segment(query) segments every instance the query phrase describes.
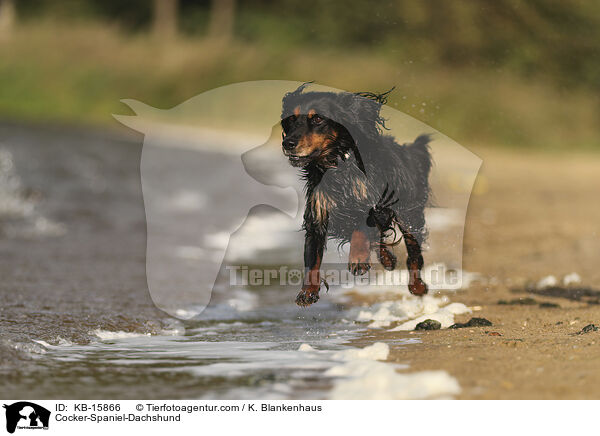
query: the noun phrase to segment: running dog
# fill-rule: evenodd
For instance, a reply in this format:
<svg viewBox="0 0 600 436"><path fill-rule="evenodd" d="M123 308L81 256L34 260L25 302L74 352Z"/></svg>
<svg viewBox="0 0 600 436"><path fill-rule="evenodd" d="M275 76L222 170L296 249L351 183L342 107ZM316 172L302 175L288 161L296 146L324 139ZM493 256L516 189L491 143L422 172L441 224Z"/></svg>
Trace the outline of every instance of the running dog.
<svg viewBox="0 0 600 436"><path fill-rule="evenodd" d="M390 248L399 242L395 237L398 230L406 245L410 293L421 296L427 293L427 286L420 277L423 264L421 246L426 235L424 212L430 193L428 178L431 166L428 135L421 135L411 144L400 145L390 136L382 133L386 127L380 111L391 90L383 94L364 93L305 91L307 83L285 95L282 102L282 150L292 166L300 168L305 183L306 199L303 227L305 234L304 256L305 274L302 288L295 301L299 306L308 306L318 301L321 284L320 267L327 240L331 238L350 244L348 268L355 275L363 275L371 268L370 259L371 250L376 250L379 261L386 270L393 270L396 266L396 258ZM393 232L395 241L386 242Z"/></svg>

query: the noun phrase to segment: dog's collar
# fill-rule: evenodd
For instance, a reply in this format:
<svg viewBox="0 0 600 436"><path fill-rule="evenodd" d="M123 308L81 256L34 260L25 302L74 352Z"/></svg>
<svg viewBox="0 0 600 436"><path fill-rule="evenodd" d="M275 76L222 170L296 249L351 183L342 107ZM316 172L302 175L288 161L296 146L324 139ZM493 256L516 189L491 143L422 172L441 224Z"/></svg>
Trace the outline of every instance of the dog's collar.
<svg viewBox="0 0 600 436"><path fill-rule="evenodd" d="M323 170L326 170L332 168L337 168L340 163L340 159L342 163L343 162L346 162L351 156L351 151L347 151L343 153L343 154L335 156L335 160L333 161L326 162L323 164L319 164Z"/></svg>

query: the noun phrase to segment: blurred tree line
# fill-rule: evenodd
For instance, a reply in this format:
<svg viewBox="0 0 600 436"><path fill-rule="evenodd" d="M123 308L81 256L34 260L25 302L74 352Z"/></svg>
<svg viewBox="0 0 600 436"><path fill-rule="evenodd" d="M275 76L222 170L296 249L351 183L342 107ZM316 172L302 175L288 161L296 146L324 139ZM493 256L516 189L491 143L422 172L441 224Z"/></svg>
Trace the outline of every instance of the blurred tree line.
<svg viewBox="0 0 600 436"><path fill-rule="evenodd" d="M336 0L83 0L0 0L15 5L18 20L29 20L48 16L63 19L92 19L110 22L129 32L153 31L165 37L173 36L233 38L268 45L285 50L303 46L319 49L369 50L393 60L430 65L471 66L479 68L508 69L526 75L541 75L552 78L564 86L582 85L600 88L600 2L580 0L395 0L376 2Z"/></svg>

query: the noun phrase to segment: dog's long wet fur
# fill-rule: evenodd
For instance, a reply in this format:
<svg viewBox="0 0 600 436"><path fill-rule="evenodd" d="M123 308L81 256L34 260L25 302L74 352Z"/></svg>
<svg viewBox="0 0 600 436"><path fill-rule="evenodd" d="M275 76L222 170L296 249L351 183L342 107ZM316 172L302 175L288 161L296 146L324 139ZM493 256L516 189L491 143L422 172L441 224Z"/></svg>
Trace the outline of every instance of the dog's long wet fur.
<svg viewBox="0 0 600 436"><path fill-rule="evenodd" d="M305 276L303 286L296 299L298 305L307 306L318 301L321 283L320 270L321 262L328 237L350 244L348 267L355 276L365 274L370 268L370 253L374 248L383 267L391 271L396 267L396 259L390 248L397 240L389 241L391 235L403 237L407 250L407 267L410 273L409 291L417 296L427 294L427 285L421 280L420 271L423 265L421 246L426 235L424 209L429 197L428 178L431 166L428 135L419 136L412 144L399 145L391 136L384 135L385 121L380 114L381 105L385 104L388 94L358 93L305 92L306 83L283 98L282 119L283 136L282 143L283 152L293 166L300 168L306 184L306 206L304 216L305 243L304 250Z"/></svg>

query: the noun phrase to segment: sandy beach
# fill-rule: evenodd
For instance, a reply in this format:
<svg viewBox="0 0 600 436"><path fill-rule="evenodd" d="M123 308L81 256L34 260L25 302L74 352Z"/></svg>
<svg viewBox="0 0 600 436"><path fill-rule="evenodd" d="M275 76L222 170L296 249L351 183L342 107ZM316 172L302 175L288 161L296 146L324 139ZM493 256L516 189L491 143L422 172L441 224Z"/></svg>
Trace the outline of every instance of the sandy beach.
<svg viewBox="0 0 600 436"><path fill-rule="evenodd" d="M390 361L409 363L413 370L443 369L458 379L463 392L457 397L464 399L587 399L600 397L600 374L597 369L600 358L600 331L576 334L589 324L600 325L600 307L595 292L600 276L598 261L600 204L598 198L600 156L596 154L548 154L480 149L475 151L484 161L468 210L464 246L464 270L481 273L483 282L471 284L470 289L450 295L451 301L459 301L478 310L456 318L460 323L474 316L489 319L494 326L420 332L372 333L367 341L395 337L420 337L423 343L391 351ZM550 275L555 276L558 286L547 290L535 290L537 282ZM581 278L581 283L564 287L561 279L575 271Z"/></svg>

